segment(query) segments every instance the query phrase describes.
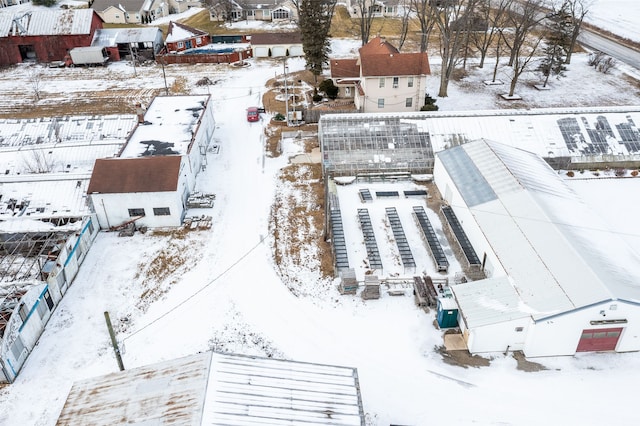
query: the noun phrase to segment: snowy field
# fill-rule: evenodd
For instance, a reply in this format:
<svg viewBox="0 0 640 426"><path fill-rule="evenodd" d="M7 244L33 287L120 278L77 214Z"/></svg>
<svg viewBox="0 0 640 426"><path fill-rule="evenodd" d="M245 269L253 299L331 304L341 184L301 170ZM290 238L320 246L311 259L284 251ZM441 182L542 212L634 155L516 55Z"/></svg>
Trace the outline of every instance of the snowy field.
<svg viewBox="0 0 640 426"><path fill-rule="evenodd" d="M138 234L130 238L119 238L113 233L100 233L73 285L55 312L36 349L32 353L15 383L0 390L0 425L54 425L74 381L118 371L102 314L109 310L124 348L124 366L132 368L212 349L357 368L368 425L408 424L417 425L444 423L456 425L636 424L635 383L640 376L640 354L582 354L572 357L537 360L548 369L531 373L518 370L512 356L496 355L490 367L464 368L448 365L434 348L442 344L441 332L433 327L434 314L417 309L410 295L363 302L359 297L339 296L334 283L320 278L311 251L306 266L286 273L305 286L304 296L293 296L274 267L268 224L274 196L288 189L278 184L277 174L302 147L293 142L284 144L285 154L278 158L265 158L263 128L267 122L247 123L243 116L247 106L260 104L260 88L277 71L269 61L253 61L250 68L232 70L211 90L217 126L213 141L220 149L208 153L208 167L199 177L198 190L217 194L214 209L194 212L213 216L213 229L188 233L184 239ZM542 106L556 106L556 102L581 104L601 98L603 105L640 105L639 94L622 89L628 86L620 71L604 77L586 66L586 55L577 55L567 78L552 82L553 91L539 92L525 84L519 92L527 102ZM632 215L637 209L640 180L627 179L623 187L614 179L570 183L609 223L625 225L623 233L640 240L640 226ZM473 70L466 79L451 86L448 99L437 99L443 110L505 108L497 95L480 84L484 77ZM172 273L151 281L150 261L161 255L177 259ZM334 43L335 55L352 53L358 42ZM289 68L294 71L305 66L301 59L290 59ZM436 92L437 75L429 78L429 86ZM621 7L637 8L636 1L626 1ZM157 76L141 84L158 85ZM193 87L194 93L204 93L207 89ZM590 409L594 403L610 409ZM597 6L610 2L599 0Z"/></svg>

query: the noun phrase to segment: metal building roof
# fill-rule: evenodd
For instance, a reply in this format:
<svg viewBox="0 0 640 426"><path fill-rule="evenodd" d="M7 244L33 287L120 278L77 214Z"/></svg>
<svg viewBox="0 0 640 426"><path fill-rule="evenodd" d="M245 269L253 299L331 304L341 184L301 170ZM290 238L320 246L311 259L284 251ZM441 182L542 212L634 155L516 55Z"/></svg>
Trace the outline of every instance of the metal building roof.
<svg viewBox="0 0 640 426"><path fill-rule="evenodd" d="M460 188L470 183L465 171L459 170L464 161L455 161L455 156L468 157L473 163L477 171L496 194L496 198L487 198L469 206L470 210L507 275L513 279L513 284L523 303L529 305L533 318L541 318L614 298L640 302L640 268L628 266L628 259L621 263L616 259L638 258L624 243L610 243L606 250L602 248L601 240L606 236L607 241L619 239L617 235L607 231L608 227L598 217L591 213L575 194L557 175L542 158L529 152L488 141L477 141L438 156L456 186ZM640 264L640 259L635 259L635 265ZM464 206L452 206L454 210Z"/></svg>
<svg viewBox="0 0 640 426"><path fill-rule="evenodd" d="M10 10L6 11L0 11L0 37L6 37L10 35L23 36L54 35L67 35L90 34L91 30L91 24L95 11L92 9L74 9L40 10L36 10L15 12Z"/></svg>
<svg viewBox="0 0 640 426"><path fill-rule="evenodd" d="M365 425L356 369L351 368L255 357L207 352L143 367L136 368L74 383L56 424L61 425L91 424L95 426L130 423L162 425L176 424L201 425L223 424L244 426L258 424L281 425L303 424L324 425Z"/></svg>
<svg viewBox="0 0 640 426"><path fill-rule="evenodd" d="M134 43L155 42L158 38L158 33L162 31L156 27L146 27L142 28L119 28L97 29L94 34L92 42L92 46L114 47L120 44Z"/></svg>

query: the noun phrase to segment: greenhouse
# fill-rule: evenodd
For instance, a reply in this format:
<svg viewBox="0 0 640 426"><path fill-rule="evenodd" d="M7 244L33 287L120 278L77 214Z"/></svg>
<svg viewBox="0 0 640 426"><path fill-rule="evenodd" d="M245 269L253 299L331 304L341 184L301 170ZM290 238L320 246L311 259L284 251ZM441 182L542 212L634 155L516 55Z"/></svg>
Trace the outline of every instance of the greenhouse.
<svg viewBox="0 0 640 426"><path fill-rule="evenodd" d="M332 176L384 176L432 173L434 157L429 134L420 127L419 122L425 120L429 115L423 114L328 114L322 116L319 125L319 134L323 163L323 173Z"/></svg>

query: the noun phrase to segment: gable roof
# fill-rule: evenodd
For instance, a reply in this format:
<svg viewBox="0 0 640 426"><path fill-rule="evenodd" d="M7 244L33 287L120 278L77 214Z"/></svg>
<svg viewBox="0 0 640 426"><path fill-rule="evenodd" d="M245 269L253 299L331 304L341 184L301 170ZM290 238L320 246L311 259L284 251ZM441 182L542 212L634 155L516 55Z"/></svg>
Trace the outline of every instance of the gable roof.
<svg viewBox="0 0 640 426"><path fill-rule="evenodd" d="M297 44L302 43L301 32L280 32L278 33L260 33L252 34L250 41L251 45L262 45L285 44Z"/></svg>
<svg viewBox="0 0 640 426"><path fill-rule="evenodd" d="M519 295L534 319L539 319L609 300L617 299L640 303L640 259L617 234L606 231L610 228L596 215L587 209L583 202L542 158L532 152L481 139L437 153L439 160L457 188L500 263L497 267L510 276ZM477 189L474 194L465 189L471 184ZM606 249L603 248L603 235L606 235Z"/></svg>
<svg viewBox="0 0 640 426"><path fill-rule="evenodd" d="M357 59L334 59L330 61L330 73L332 78L355 78L360 76L360 69Z"/></svg>
<svg viewBox="0 0 640 426"><path fill-rule="evenodd" d="M156 156L137 158L124 158L98 159L95 164L87 192L88 194L97 193L105 193L109 194L122 193L166 192L177 190L181 160L181 156L177 155L169 156Z"/></svg>
<svg viewBox="0 0 640 426"><path fill-rule="evenodd" d="M95 13L93 9L77 9L41 10L40 9L23 12L0 11L0 37L6 37L10 35L35 36L40 35L75 35L90 34L92 29L92 20Z"/></svg>
<svg viewBox="0 0 640 426"><path fill-rule="evenodd" d="M397 76L426 75L430 74L430 68L427 53L389 53L387 54L373 54L361 55L360 62L361 68L361 72L364 77L373 76Z"/></svg>
<svg viewBox="0 0 640 426"><path fill-rule="evenodd" d="M396 54L400 52L397 49L380 36L377 36L372 39L366 44L359 49L360 56L366 55L377 54Z"/></svg>
<svg viewBox="0 0 640 426"><path fill-rule="evenodd" d="M209 35L207 32L194 28L178 22L170 21L165 42L169 43L189 39L193 37L200 37Z"/></svg>
<svg viewBox="0 0 640 426"><path fill-rule="evenodd" d="M141 10L146 0L95 0L91 7L95 10L99 12L107 11L106 10L111 7L114 7L124 11L133 11L137 12Z"/></svg>

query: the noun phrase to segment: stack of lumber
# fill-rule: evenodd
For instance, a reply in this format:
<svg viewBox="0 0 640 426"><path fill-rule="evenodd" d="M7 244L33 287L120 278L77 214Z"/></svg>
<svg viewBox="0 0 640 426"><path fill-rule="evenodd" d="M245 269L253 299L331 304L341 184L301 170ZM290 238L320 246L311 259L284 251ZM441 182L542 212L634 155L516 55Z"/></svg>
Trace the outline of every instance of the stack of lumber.
<svg viewBox="0 0 640 426"><path fill-rule="evenodd" d="M356 294L358 288L358 284L355 271L353 268L350 268L341 272L341 280L339 286L339 290L341 294Z"/></svg>
<svg viewBox="0 0 640 426"><path fill-rule="evenodd" d="M380 281L378 277L374 275L366 275L365 278L364 289L361 294L361 297L366 300L371 299L379 299L380 295Z"/></svg>

